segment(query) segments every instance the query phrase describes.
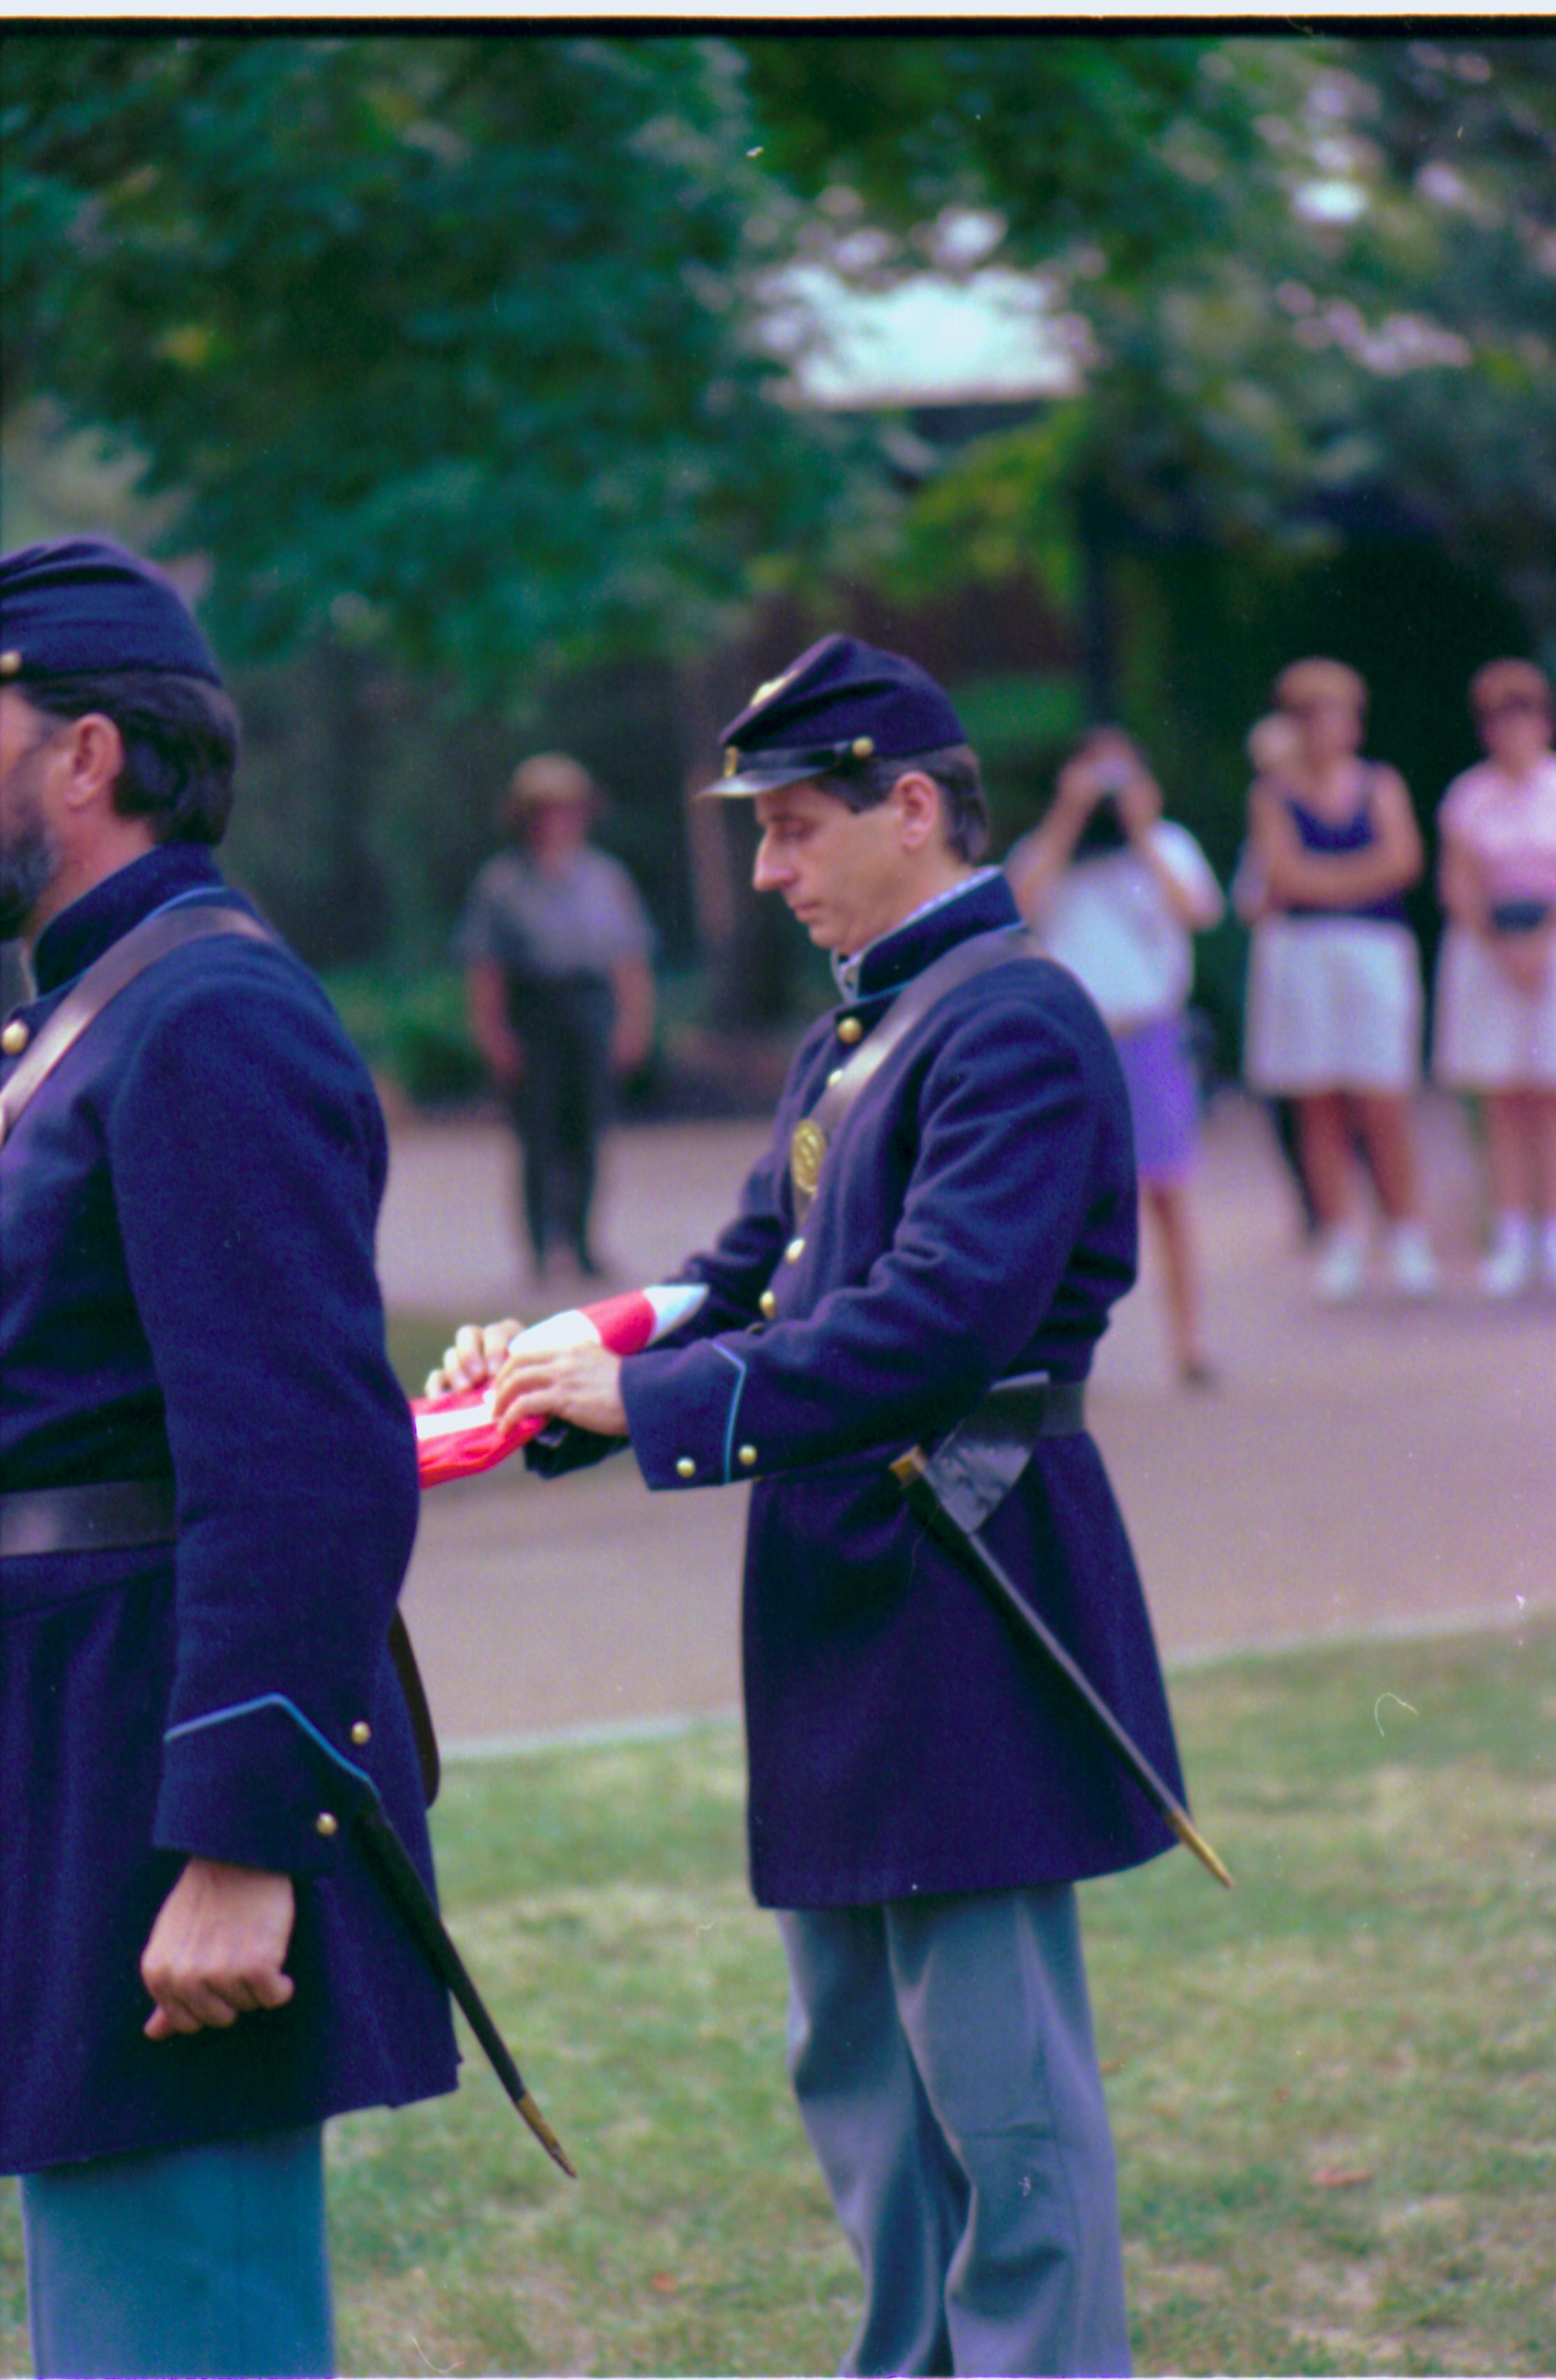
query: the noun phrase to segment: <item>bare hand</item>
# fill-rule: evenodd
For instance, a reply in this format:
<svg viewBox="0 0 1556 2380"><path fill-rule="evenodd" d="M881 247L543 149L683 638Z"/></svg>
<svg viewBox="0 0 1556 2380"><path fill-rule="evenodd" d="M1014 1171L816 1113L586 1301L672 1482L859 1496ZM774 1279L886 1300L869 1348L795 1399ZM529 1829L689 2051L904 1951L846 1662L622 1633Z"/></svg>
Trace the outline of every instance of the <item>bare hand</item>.
<svg viewBox="0 0 1556 2380"><path fill-rule="evenodd" d="M563 1420L604 1436L627 1437L628 1422L620 1390L621 1359L596 1342L549 1350L514 1351L499 1373L492 1402L494 1420L501 1425L534 1416Z"/></svg>
<svg viewBox="0 0 1556 2380"><path fill-rule="evenodd" d="M140 1962L142 1978L156 2005L143 2030L151 2041L231 2026L242 2013L282 2007L293 1998L295 1985L283 1969L295 1921L295 1892L290 1876L200 1858L190 1858L158 1914Z"/></svg>
<svg viewBox="0 0 1556 2380"><path fill-rule="evenodd" d="M430 1399L481 1385L498 1370L512 1341L525 1326L513 1318L483 1326L465 1325L459 1328L453 1343L444 1351L440 1366L428 1375L424 1393Z"/></svg>
<svg viewBox="0 0 1556 2380"><path fill-rule="evenodd" d="M1149 836L1161 816L1161 799L1153 782L1138 769L1118 787L1116 797L1120 821L1131 841L1139 841Z"/></svg>
<svg viewBox="0 0 1556 2380"><path fill-rule="evenodd" d="M1101 790L1097 779L1096 764L1089 755L1081 754L1071 759L1060 771L1056 781L1055 792L1058 804L1072 815L1083 820L1096 805Z"/></svg>

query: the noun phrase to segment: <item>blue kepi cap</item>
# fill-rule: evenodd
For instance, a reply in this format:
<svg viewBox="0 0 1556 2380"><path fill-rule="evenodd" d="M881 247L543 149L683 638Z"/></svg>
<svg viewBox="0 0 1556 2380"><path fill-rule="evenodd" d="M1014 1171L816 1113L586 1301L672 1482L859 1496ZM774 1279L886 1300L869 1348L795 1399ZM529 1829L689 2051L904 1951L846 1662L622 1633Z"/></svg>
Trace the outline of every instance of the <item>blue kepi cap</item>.
<svg viewBox="0 0 1556 2380"><path fill-rule="evenodd" d="M722 731L724 773L702 791L717 795L748 795L819 776L850 772L874 758L901 758L966 743L966 735L948 697L928 673L908 659L837 633L812 646L777 678L759 687L749 703Z"/></svg>
<svg viewBox="0 0 1556 2380"><path fill-rule="evenodd" d="M16 683L128 671L175 673L222 684L216 660L184 600L163 572L107 539L78 538L32 545L0 557L0 681Z"/></svg>

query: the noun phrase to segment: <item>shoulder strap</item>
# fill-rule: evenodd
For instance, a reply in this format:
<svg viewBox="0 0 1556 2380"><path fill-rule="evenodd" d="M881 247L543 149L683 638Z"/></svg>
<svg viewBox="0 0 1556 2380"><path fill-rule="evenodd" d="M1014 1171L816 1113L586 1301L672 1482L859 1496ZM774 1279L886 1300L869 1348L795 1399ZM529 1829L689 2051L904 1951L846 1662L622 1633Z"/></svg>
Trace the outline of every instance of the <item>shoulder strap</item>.
<svg viewBox="0 0 1556 2380"><path fill-rule="evenodd" d="M163 956L186 943L217 934L232 934L273 944L275 934L247 911L222 905L205 903L169 906L150 916L114 943L83 975L49 1017L0 1092L0 1147L5 1142L29 1100L113 1000Z"/></svg>
<svg viewBox="0 0 1556 2380"><path fill-rule="evenodd" d="M894 1001L872 1034L834 1077L814 1108L796 1129L791 1147L791 1173L797 1220L802 1225L815 1194L822 1159L860 1093L911 1029L953 989L990 968L1016 960L1031 960L1043 955L1028 927L1018 925L983 932L954 946L911 980Z"/></svg>

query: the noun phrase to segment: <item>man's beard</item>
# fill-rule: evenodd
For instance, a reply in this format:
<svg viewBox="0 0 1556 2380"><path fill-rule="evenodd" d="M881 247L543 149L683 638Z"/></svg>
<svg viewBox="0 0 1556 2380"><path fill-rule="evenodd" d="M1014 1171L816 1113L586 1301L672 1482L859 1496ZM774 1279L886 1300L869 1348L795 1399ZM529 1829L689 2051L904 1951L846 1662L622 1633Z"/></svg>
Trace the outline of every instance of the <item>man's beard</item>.
<svg viewBox="0 0 1556 2380"><path fill-rule="evenodd" d="M57 846L38 808L24 803L15 829L0 847L0 940L9 940L23 932L58 871L60 857Z"/></svg>

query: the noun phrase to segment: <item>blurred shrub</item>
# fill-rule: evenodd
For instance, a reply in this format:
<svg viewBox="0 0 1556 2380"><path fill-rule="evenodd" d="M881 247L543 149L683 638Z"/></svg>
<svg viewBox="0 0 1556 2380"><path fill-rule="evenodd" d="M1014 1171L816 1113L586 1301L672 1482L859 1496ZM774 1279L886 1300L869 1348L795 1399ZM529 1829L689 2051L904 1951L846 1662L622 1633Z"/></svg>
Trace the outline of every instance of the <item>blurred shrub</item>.
<svg viewBox="0 0 1556 2380"><path fill-rule="evenodd" d="M485 1088L485 1073L466 1026L462 978L452 966L406 975L387 965L377 965L336 971L326 978L327 986L349 1034L376 1075L389 1079L415 1104L433 1106L470 1099Z"/></svg>

